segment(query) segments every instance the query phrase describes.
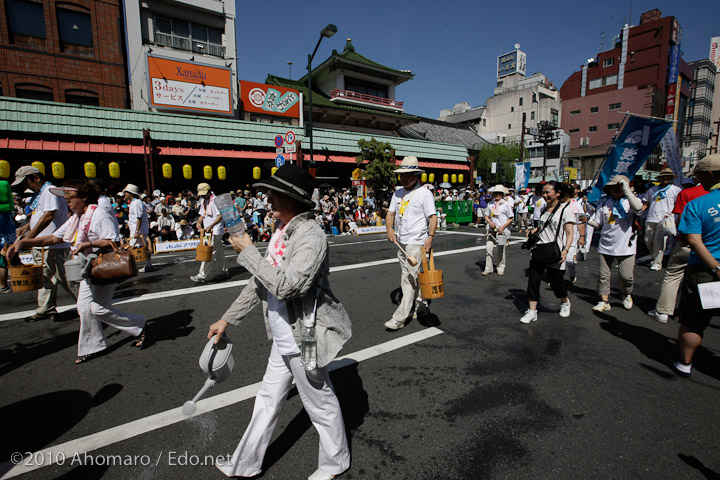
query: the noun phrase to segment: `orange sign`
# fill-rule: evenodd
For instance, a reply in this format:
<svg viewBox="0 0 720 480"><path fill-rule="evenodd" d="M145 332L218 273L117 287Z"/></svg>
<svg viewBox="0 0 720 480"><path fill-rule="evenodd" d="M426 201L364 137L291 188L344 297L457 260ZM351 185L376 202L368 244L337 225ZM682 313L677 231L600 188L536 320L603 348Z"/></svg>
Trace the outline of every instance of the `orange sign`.
<svg viewBox="0 0 720 480"><path fill-rule="evenodd" d="M243 103L243 107L246 112L251 112L281 116L299 118L300 114L300 94L298 90L290 89L276 86L245 81L241 81L241 98Z"/></svg>
<svg viewBox="0 0 720 480"><path fill-rule="evenodd" d="M150 105L157 108L212 112L233 115L231 69L204 65L152 56L148 56L148 77L150 94Z"/></svg>

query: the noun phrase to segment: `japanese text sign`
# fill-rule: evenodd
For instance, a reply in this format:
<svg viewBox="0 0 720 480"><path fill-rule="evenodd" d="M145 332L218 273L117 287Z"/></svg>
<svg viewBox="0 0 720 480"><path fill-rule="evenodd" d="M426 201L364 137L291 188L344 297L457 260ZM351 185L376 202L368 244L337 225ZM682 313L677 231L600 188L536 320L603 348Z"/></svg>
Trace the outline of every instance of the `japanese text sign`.
<svg viewBox="0 0 720 480"><path fill-rule="evenodd" d="M263 84L245 81L241 81L241 97L243 104L244 111L249 112L268 114L288 117L299 118L300 114L300 95L299 91L272 85Z"/></svg>

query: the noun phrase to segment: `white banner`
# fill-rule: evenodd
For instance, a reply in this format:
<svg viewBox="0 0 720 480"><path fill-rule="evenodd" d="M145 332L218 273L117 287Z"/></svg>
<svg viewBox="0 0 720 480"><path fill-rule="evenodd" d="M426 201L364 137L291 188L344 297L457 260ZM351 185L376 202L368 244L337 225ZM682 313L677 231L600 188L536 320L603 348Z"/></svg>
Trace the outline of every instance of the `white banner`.
<svg viewBox="0 0 720 480"><path fill-rule="evenodd" d="M673 130L670 128L660 142L661 147L669 167L676 176L674 183L679 186L681 186L683 176L682 171L682 161L678 147L676 137Z"/></svg>
<svg viewBox="0 0 720 480"><path fill-rule="evenodd" d="M159 242L155 243L155 253L164 253L178 251L195 250L200 241L199 239L190 239L188 240L182 240L163 242Z"/></svg>
<svg viewBox="0 0 720 480"><path fill-rule="evenodd" d="M153 102L159 105L163 105L185 107L191 107L200 109L225 110L231 109L230 100L230 91L226 88L215 86L206 85L156 78L152 78L151 84L152 88Z"/></svg>
<svg viewBox="0 0 720 480"><path fill-rule="evenodd" d="M359 235L370 234L387 233L387 229L386 226L382 225L383 226L374 226L358 227L356 230L358 234Z"/></svg>

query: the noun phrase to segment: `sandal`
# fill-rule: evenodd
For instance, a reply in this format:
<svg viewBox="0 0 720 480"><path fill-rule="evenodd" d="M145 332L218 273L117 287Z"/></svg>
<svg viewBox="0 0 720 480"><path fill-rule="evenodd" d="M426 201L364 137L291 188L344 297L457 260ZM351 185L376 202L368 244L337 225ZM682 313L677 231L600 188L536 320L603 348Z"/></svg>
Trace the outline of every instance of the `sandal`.
<svg viewBox="0 0 720 480"><path fill-rule="evenodd" d="M94 354L86 354L88 355L78 356L74 363L77 365L88 361L94 358Z"/></svg>
<svg viewBox="0 0 720 480"><path fill-rule="evenodd" d="M145 326L137 337L135 337L135 341L134 346L140 348L142 348L147 336L146 328Z"/></svg>

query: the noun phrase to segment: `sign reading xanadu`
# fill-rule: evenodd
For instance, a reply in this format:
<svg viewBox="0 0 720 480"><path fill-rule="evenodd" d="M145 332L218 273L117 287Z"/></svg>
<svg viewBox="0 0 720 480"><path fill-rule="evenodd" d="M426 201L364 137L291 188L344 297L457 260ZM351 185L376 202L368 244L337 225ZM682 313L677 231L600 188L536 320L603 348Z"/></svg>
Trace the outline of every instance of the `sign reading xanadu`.
<svg viewBox="0 0 720 480"><path fill-rule="evenodd" d="M150 95L149 103L151 107L167 109L213 112L222 114L233 115L231 69L210 66L153 56L148 56L148 76Z"/></svg>
<svg viewBox="0 0 720 480"><path fill-rule="evenodd" d="M299 118L300 114L300 95L299 91L282 87L246 81L241 81L240 94L244 111L249 112Z"/></svg>

